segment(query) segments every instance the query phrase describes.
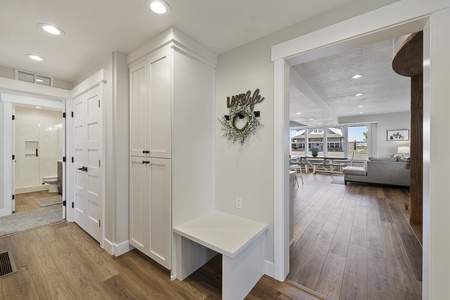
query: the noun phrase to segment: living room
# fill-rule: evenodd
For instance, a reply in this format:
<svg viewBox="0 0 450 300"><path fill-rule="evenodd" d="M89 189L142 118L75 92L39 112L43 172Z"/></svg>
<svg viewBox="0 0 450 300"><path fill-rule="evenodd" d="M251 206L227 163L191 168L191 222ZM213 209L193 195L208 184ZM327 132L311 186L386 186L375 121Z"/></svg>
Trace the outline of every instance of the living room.
<svg viewBox="0 0 450 300"><path fill-rule="evenodd" d="M383 177L382 185L369 185L362 180L356 180L345 186L341 167L332 172L305 173L305 167L312 171L313 167L303 164L302 181L293 191L293 239L291 245L291 271L288 278L317 292L335 299L344 298L369 298L379 296L409 299L420 299L422 266L421 230L414 230L409 224L409 169L402 173L394 173L391 183L387 172L378 176ZM291 69L291 100L290 105L291 129L291 157L311 157L313 147L319 147L319 156L341 157L348 162L343 165L355 165L367 172L368 159L395 162L405 159L404 165L408 164L409 153L404 151L410 144L410 79L396 74L391 68L394 39L312 62ZM360 139L353 139L351 132L354 127L367 128ZM388 284L392 278L404 274L404 285ZM395 176L407 177L407 183L396 184ZM341 144L335 144L334 132L342 135ZM321 140L314 139L314 132L322 133ZM336 277L332 279L326 275L332 269ZM333 184L336 177L342 178L341 184ZM399 254L392 258L391 253ZM393 269L389 264L398 266Z"/></svg>

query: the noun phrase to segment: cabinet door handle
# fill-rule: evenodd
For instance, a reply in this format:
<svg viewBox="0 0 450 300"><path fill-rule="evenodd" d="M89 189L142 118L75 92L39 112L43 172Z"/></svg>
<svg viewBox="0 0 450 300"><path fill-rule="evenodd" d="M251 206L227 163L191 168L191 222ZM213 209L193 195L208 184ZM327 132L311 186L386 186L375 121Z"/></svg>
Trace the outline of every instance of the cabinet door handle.
<svg viewBox="0 0 450 300"><path fill-rule="evenodd" d="M151 152L148 150L143 150L142 152L145 154L149 154Z"/></svg>
<svg viewBox="0 0 450 300"><path fill-rule="evenodd" d="M88 168L84 166L80 168L78 168L78 170L86 172L88 171Z"/></svg>
<svg viewBox="0 0 450 300"><path fill-rule="evenodd" d="M149 164L151 162L147 161L142 161L143 164Z"/></svg>

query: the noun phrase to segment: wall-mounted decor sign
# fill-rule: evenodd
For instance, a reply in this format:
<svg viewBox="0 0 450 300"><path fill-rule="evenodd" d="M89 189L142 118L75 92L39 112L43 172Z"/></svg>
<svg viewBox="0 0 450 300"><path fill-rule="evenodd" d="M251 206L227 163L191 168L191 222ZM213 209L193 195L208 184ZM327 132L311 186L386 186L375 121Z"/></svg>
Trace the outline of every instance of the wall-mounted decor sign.
<svg viewBox="0 0 450 300"><path fill-rule="evenodd" d="M222 125L223 135L226 138L233 144L238 142L242 144L248 135L255 134L257 128L263 126L257 118L261 115L259 111L254 111L254 106L265 99L259 95L259 89L256 89L252 95L250 90L244 93L230 97L227 97L227 107L229 110L229 115L225 115L224 117L219 119L219 123Z"/></svg>
<svg viewBox="0 0 450 300"><path fill-rule="evenodd" d="M409 130L407 129L404 129L400 130L387 130L387 140L390 141L408 141L409 139Z"/></svg>

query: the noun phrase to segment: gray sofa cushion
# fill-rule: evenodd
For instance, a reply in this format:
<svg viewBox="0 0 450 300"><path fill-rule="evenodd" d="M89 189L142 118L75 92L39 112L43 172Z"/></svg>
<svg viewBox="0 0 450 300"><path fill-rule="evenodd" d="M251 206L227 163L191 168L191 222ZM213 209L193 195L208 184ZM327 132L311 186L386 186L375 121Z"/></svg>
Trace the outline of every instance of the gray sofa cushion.
<svg viewBox="0 0 450 300"><path fill-rule="evenodd" d="M366 176L367 174L367 172L365 168L361 167L356 167L348 166L350 167L345 167L343 170L343 174L347 175L351 175Z"/></svg>
<svg viewBox="0 0 450 300"><path fill-rule="evenodd" d="M372 161L380 161L397 162L398 160L398 158L396 157L384 157L380 158L374 157L369 157L369 160Z"/></svg>
<svg viewBox="0 0 450 300"><path fill-rule="evenodd" d="M376 161L371 160L367 162L367 171L364 175L349 174L350 170L346 171L344 167L344 179L345 183L350 181L372 183L392 185L401 186L410 186L410 166L409 162L405 162L401 161L397 162L382 160ZM360 169L359 172L363 172Z"/></svg>

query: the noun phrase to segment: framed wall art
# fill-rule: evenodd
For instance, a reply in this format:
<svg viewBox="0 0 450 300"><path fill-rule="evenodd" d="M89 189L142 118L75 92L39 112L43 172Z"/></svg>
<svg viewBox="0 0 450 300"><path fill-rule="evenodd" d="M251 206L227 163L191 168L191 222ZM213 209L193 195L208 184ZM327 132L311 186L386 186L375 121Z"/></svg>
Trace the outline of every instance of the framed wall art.
<svg viewBox="0 0 450 300"><path fill-rule="evenodd" d="M409 130L407 129L402 129L398 130L387 130L387 140L390 141L408 141L409 139Z"/></svg>

